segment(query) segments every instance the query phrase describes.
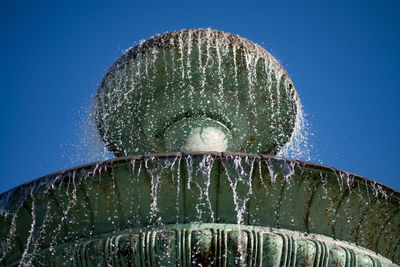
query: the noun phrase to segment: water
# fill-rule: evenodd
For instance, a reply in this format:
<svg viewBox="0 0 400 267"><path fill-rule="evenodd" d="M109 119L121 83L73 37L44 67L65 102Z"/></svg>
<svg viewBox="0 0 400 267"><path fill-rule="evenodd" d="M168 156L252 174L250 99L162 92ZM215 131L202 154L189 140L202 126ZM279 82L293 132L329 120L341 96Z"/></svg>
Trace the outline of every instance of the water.
<svg viewBox="0 0 400 267"><path fill-rule="evenodd" d="M62 153L61 157L65 159L68 164L64 166L57 166L63 168L85 164L89 162L93 162L107 160L115 157L112 152L106 148L98 131L95 118L94 119L95 114L93 104L86 107L81 107L76 115L77 121L74 127L76 134L72 140L68 140L59 146Z"/></svg>
<svg viewBox="0 0 400 267"><path fill-rule="evenodd" d="M294 160L284 159L260 153L310 160L307 125L298 96L287 74L275 59L262 48L240 37L207 29L182 31L145 41L127 51L106 76L99 90L89 126L97 126L107 147L119 156L157 152L191 150L187 147L198 147L194 137L194 146L188 146L188 141L192 142L193 129L213 129L225 145L223 149L216 149L216 144L204 140L206 150L238 151L256 154L224 153L187 153L153 154L114 159L53 174L26 184L2 194L0 200L0 261L25 266L36 264L45 265L50 256L71 265L78 265L86 260L109 265L120 260L120 253L137 256L132 258L142 264L168 266L176 264L185 257L174 254L185 253L191 263L201 266L203 262L225 261L224 256L215 256L225 248L234 259L231 264L242 266L252 265L250 226L260 226L273 231L283 229L322 235L347 241L375 251L378 243L393 249L399 244L386 236L396 236L398 201L397 193L377 183L347 172ZM218 243L217 235L228 235L230 250ZM121 233L129 234L129 247L120 248ZM89 140L99 140L101 136L88 127ZM224 232L206 228L214 223L225 227ZM388 249L376 252L388 257L392 251ZM184 225L183 229L170 230L169 226ZM104 246L107 256L103 258L100 252ZM175 249L176 244L190 248ZM202 232L191 231L205 226ZM80 253L91 256L85 259Z"/></svg>
<svg viewBox="0 0 400 267"><path fill-rule="evenodd" d="M214 163L215 157L211 155L207 155L200 160L193 160L193 157L189 155L185 158L186 160L187 172L188 177L187 182L187 189L191 191L192 196L196 201L195 210L197 214L196 219L197 222L207 221L207 220L211 219L211 222L215 222L214 213L210 199L209 193L211 182L211 171Z"/></svg>
<svg viewBox="0 0 400 267"><path fill-rule="evenodd" d="M245 260L244 255L244 249L242 245L242 235L241 226L244 221L243 217L246 211L247 204L252 194L252 178L253 174L254 164L256 157L246 156L242 156L239 155L235 156L228 156L225 158L223 157L221 161L224 167L226 175L233 193L233 200L235 207L237 221L238 237L238 251L240 256L237 263L243 264Z"/></svg>
<svg viewBox="0 0 400 267"><path fill-rule="evenodd" d="M0 249L0 256L3 260L18 249L17 235L24 245L21 254L20 264L25 267L41 259L41 250L47 248L56 255L59 244L70 241L78 247L80 238L92 239L104 232L116 233L123 230L131 230L134 234L139 228L143 229L173 224L198 223L226 223L237 226L237 264L246 265L248 257L242 244L246 244L247 234L242 234L242 225L263 225L271 227L299 230L311 233L320 233L334 237L338 235L343 238L342 232L347 230L342 227L342 221L347 222L349 228L367 231L368 227L361 218L376 219L365 207L374 210L375 205L385 212L392 213L390 191L379 184L342 171L323 169L297 161L290 161L267 156L230 154L223 155L215 154L202 154L138 157L99 163L46 177L5 193L1 197L0 207L2 239ZM352 208L355 202L360 203L363 216L358 216ZM302 205L310 205L308 209L308 220L304 221ZM377 240L360 239L367 248ZM321 211L327 211L328 222L321 222ZM347 237L356 242L360 233L354 234ZM304 202L298 201L304 198Z"/></svg>
<svg viewBox="0 0 400 267"><path fill-rule="evenodd" d="M122 57L110 70L103 82L98 94L95 111L92 115L95 120L94 124L100 122L106 145L119 156L126 155L171 151L191 151L182 139L190 138L190 132L180 127L173 127L180 118L193 117L211 118L227 128L234 137L228 144L214 149L218 151L234 151L276 154L280 156L310 161L309 131L299 98L286 73L276 60L261 47L237 36L208 29L202 30L183 30L164 37L152 37L157 46L143 40L138 46L128 49ZM212 150L215 145L211 142L209 146L200 145L202 151ZM292 127L293 133L289 134L287 130ZM237 47L246 46L244 50Z"/></svg>
<svg viewBox="0 0 400 267"><path fill-rule="evenodd" d="M281 155L291 155L296 156L301 154L301 143L305 143L304 127L305 123L298 96L287 74L277 61L261 47L238 36L209 29L201 30L185 30L154 37L128 50L107 73L97 94L95 116L107 146L119 156L163 152L185 151L185 141L190 135L190 122L187 130L181 126L189 119L215 121L215 124L223 125L232 137L229 141L225 151L276 154L282 149ZM281 148L290 140L291 145ZM212 145L207 150L212 151Z"/></svg>
<svg viewBox="0 0 400 267"><path fill-rule="evenodd" d="M302 105L299 99L296 103L297 108L296 119L294 130L290 139L281 149L278 154L278 156L294 159L309 161L311 161L311 151L312 149L310 141L310 133L311 129L305 117Z"/></svg>

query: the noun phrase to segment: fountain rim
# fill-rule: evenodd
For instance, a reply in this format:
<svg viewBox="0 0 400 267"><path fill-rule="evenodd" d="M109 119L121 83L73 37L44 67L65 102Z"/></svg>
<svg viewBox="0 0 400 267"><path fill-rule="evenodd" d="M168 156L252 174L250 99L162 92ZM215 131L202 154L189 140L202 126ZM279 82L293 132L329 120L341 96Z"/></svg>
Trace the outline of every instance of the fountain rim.
<svg viewBox="0 0 400 267"><path fill-rule="evenodd" d="M234 46L237 48L258 56L272 61L281 68L283 72L282 75L287 76L291 86L295 93L296 100L298 101L299 99L297 92L285 68L281 65L277 59L261 46L237 34L234 34L209 28L198 28L194 29L183 29L155 35L125 50L121 56L111 65L104 76L96 94L96 98L104 88L105 84L113 73L121 68L129 61L136 58L140 55L142 55L155 48L170 48L174 46L169 42L164 42L164 37L168 37L176 39L180 37L185 33L192 31L199 32L211 32L216 33L219 37L227 35L226 39L218 38L223 41L220 45L229 46ZM197 39L193 39L192 42L197 43Z"/></svg>
<svg viewBox="0 0 400 267"><path fill-rule="evenodd" d="M12 188L0 194L0 201L9 194L19 189L35 183L39 183L43 180L54 178L71 173L80 171L97 166L103 166L107 167L116 166L128 163L134 160L142 160L154 158L179 157L203 155L211 155L216 157L237 156L252 157L260 159L273 159L296 163L303 167L315 169L322 171L339 172L348 174L359 180L363 180L372 184L380 186L392 197L395 195L400 201L400 191L373 180L366 177L349 172L333 167L316 163L300 160L286 158L265 154L260 154L236 152L194 151L196 152L174 152L152 153L141 155L134 155L114 158L112 159L79 165L74 167L58 171L36 178Z"/></svg>
<svg viewBox="0 0 400 267"><path fill-rule="evenodd" d="M18 195L22 193L39 194L46 191L48 187L52 182L63 181L64 178L71 178L72 175L85 179L86 177L90 179L93 175L97 175L98 171L108 171L107 169L119 168L131 165L135 159L141 162L150 159L160 163L164 160L169 160L173 157L183 157L178 160L179 162L184 157L210 156L214 157L220 161L223 161L225 157L232 161L237 157L251 157L259 160L256 162L261 162L270 160L274 164L289 164L294 163L298 168L302 168L301 173L310 171L317 171L329 173L345 173L352 176L353 181L359 184L366 183L366 186L371 187L380 186L385 191L384 194L376 195L377 199L381 199L387 202L392 207L396 207L400 201L400 192L382 184L361 176L350 173L334 168L315 163L292 159L287 159L271 155L261 154L230 152L205 152L198 151L194 152L181 152L153 153L142 155L134 155L86 164L50 174L30 181L5 192L0 195L0 212L8 210L9 204L13 205L13 196ZM319 231L310 231L307 227L306 235L319 235L324 236L345 242L349 242L353 244L357 247L363 248L376 253L376 247L366 246L360 246L359 241L350 241L347 239L338 239L333 235L326 235ZM393 256L378 253L378 254L394 262ZM272 228L271 225L248 225L251 227L261 227ZM397 241L394 252L399 244ZM348 189L344 188L343 195ZM281 228L292 231L292 229ZM182 163L185 164L185 158ZM272 226L273 229L277 226ZM382 232L380 230L380 237Z"/></svg>

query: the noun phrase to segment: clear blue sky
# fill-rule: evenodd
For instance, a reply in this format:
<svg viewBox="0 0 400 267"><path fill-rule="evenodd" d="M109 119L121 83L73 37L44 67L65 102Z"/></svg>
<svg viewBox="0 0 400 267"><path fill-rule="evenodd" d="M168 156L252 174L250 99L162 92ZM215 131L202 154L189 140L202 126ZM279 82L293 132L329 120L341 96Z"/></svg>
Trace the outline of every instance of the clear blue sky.
<svg viewBox="0 0 400 267"><path fill-rule="evenodd" d="M86 147L81 142L83 119L101 80L109 66L121 55L122 51L142 40L159 33L187 28L209 27L237 34L261 45L274 55L287 70L299 93L314 135L311 139L312 149L312 161L346 170L376 180L400 191L399 169L400 74L400 1L293 1L286 1L115 1L1 1L0 10L0 121L1 125L0 138L0 192L49 173L94 160L93 154L85 152Z"/></svg>

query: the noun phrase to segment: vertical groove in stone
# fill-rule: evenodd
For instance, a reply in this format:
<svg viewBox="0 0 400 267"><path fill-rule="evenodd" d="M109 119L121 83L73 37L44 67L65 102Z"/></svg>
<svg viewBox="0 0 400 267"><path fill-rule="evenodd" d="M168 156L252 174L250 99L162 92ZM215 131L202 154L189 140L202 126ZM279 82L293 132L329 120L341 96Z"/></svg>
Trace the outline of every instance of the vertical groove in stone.
<svg viewBox="0 0 400 267"><path fill-rule="evenodd" d="M388 224L400 211L400 209L396 209L390 216L389 215L386 221L382 224L382 227L379 232L375 242L374 248L373 248L375 252L381 253L381 251L379 251L379 242L384 233L385 230Z"/></svg>
<svg viewBox="0 0 400 267"><path fill-rule="evenodd" d="M223 230L221 231L222 235L222 238L223 246L221 246L221 259L222 265L223 267L227 267L227 263L228 247L228 241L227 234L229 234L225 231Z"/></svg>
<svg viewBox="0 0 400 267"><path fill-rule="evenodd" d="M219 267L219 257L220 259L219 250L220 250L219 245L220 238L219 237L219 229L211 229L211 230L213 234L214 253L214 262L213 266L218 267Z"/></svg>
<svg viewBox="0 0 400 267"><path fill-rule="evenodd" d="M354 251L350 250L349 251L351 256L352 264L351 266L357 266L357 259L355 254Z"/></svg>
<svg viewBox="0 0 400 267"><path fill-rule="evenodd" d="M179 164L180 164L179 169L180 167L180 180L182 185L181 190L182 197L183 203L182 208L183 206L183 221L182 223L186 224L187 222L187 207L186 202L187 204L186 193L187 195L186 185L188 181L188 174L186 170L187 170L186 161L187 156L184 156L183 154L182 159Z"/></svg>
<svg viewBox="0 0 400 267"><path fill-rule="evenodd" d="M116 197L117 199L117 204L119 219L118 217L120 224L120 228L125 226L125 219L123 214L124 214L121 203L122 203L121 196L119 188L116 177L115 176L115 169L113 166L111 169L111 173L112 181L114 184Z"/></svg>
<svg viewBox="0 0 400 267"><path fill-rule="evenodd" d="M157 260L156 256L157 256L155 249L156 245L156 239L157 231L151 231L150 234L151 239L150 237L149 249L151 262L151 266L157 266Z"/></svg>
<svg viewBox="0 0 400 267"><path fill-rule="evenodd" d="M277 204L276 211L276 216L275 214L276 222L276 228L280 229L281 225L280 218L280 212L282 199L285 191L285 186L281 186L280 192ZM281 183L285 183L287 182L282 180Z"/></svg>
<svg viewBox="0 0 400 267"><path fill-rule="evenodd" d="M325 259L326 255L326 250L322 243L318 241L315 241L316 244L318 244L319 252L319 261L317 265L319 267L325 267L326 265Z"/></svg>
<svg viewBox="0 0 400 267"><path fill-rule="evenodd" d="M381 266L380 263L375 261L371 256L367 256L370 260L371 264L372 262L372 267L380 267Z"/></svg>
<svg viewBox="0 0 400 267"><path fill-rule="evenodd" d="M317 191L318 190L317 187L319 184L318 182L318 184L315 188L314 187L312 192L307 206L306 213L306 218L305 220L307 233L310 233L309 222L310 224L310 209L312 204L313 206L313 202Z"/></svg>
<svg viewBox="0 0 400 267"><path fill-rule="evenodd" d="M376 197L373 202L373 205L371 202L371 206L366 206L362 213L362 216L361 214L360 219L357 225L356 234L356 236L355 243L359 244L360 231L361 225L363 221L367 215L368 212L370 208L370 207L375 206L378 200Z"/></svg>
<svg viewBox="0 0 400 267"><path fill-rule="evenodd" d="M345 255L345 267L349 267L353 266L352 263L352 261L350 253L347 249L342 247L343 251L344 249Z"/></svg>
<svg viewBox="0 0 400 267"><path fill-rule="evenodd" d="M341 206L344 199L348 196L349 192L350 189L345 189L345 191L342 195L338 204L335 210L335 214L334 215L332 224L331 229L331 236L332 238L336 238L336 221L339 214L338 215Z"/></svg>
<svg viewBox="0 0 400 267"><path fill-rule="evenodd" d="M185 235L186 237L186 244L187 258L186 256L188 266L191 266L192 264L192 245L191 230L187 230Z"/></svg>
<svg viewBox="0 0 400 267"><path fill-rule="evenodd" d="M141 232L139 235L138 242L139 242L138 246L140 258L140 262L142 267L146 266L145 265L145 247L144 249L145 243L145 233Z"/></svg>
<svg viewBox="0 0 400 267"><path fill-rule="evenodd" d="M283 242L282 246L281 265L279 266L285 267L289 265L287 265L289 250L287 236L283 234L277 234L282 238Z"/></svg>
<svg viewBox="0 0 400 267"><path fill-rule="evenodd" d="M222 267L222 256L223 258L222 251L222 245L223 243L222 232L219 228L217 231L218 235L218 240L217 238L218 246L217 244L218 251L217 262L219 263L219 267Z"/></svg>
<svg viewBox="0 0 400 267"><path fill-rule="evenodd" d="M114 245L116 241L116 236L111 237L108 245L109 247L109 255L108 262L111 266L115 266L115 249Z"/></svg>
<svg viewBox="0 0 400 267"><path fill-rule="evenodd" d="M133 249L131 246L129 241L124 238L120 235L116 235L118 236L115 236L115 241L113 245L114 256L113 259L114 259L113 266L117 266L118 264L123 265L129 265L130 260L131 261Z"/></svg>
<svg viewBox="0 0 400 267"><path fill-rule="evenodd" d="M144 248L145 262L145 266L151 265L150 250L149 245L150 247L150 234L147 232L144 233L145 239Z"/></svg>
<svg viewBox="0 0 400 267"><path fill-rule="evenodd" d="M252 266L255 267L256 267L258 254L259 252L258 240L258 236L256 232L254 231L251 232L253 237L252 249L251 251L253 252L252 259Z"/></svg>
<svg viewBox="0 0 400 267"><path fill-rule="evenodd" d="M322 250L321 246L318 241L312 240L312 242L315 246L316 247L316 251L313 267L320 267L320 263L322 255Z"/></svg>
<svg viewBox="0 0 400 267"><path fill-rule="evenodd" d="M262 267L263 261L263 242L262 233L260 232L257 233L258 241L257 243L258 247L258 258L257 256L258 267ZM256 264L255 266L257 267Z"/></svg>
<svg viewBox="0 0 400 267"><path fill-rule="evenodd" d="M390 259L393 261L397 260L395 259L396 253L400 254L400 253L396 252L399 250L400 250L400 236L399 239L396 244L393 250L392 255L390 255ZM400 264L400 261L394 263L399 264Z"/></svg>
<svg viewBox="0 0 400 267"><path fill-rule="evenodd" d="M288 237L291 239L292 247L291 264L292 266L296 266L297 264L297 243L295 239L291 236Z"/></svg>
<svg viewBox="0 0 400 267"><path fill-rule="evenodd" d="M118 255L117 251L118 245L118 239L119 239L118 235L113 237L110 240L110 245L109 243L110 251L110 256L111 254L110 261L112 266L116 266ZM119 261L120 263L124 261Z"/></svg>
<svg viewBox="0 0 400 267"><path fill-rule="evenodd" d="M110 237L107 237L105 242L102 242L102 249L104 252L103 258L105 266L106 265L108 265L107 259L108 260L110 256L109 253L109 248L108 244L110 239Z"/></svg>
<svg viewBox="0 0 400 267"><path fill-rule="evenodd" d="M320 241L322 248L323 246L324 256L323 261L323 265L324 267L328 267L329 259L330 255L329 253L329 249L325 243L321 242Z"/></svg>
<svg viewBox="0 0 400 267"><path fill-rule="evenodd" d="M177 266L181 267L186 267L185 250L186 247L185 242L184 234L184 229L177 229L177 242L179 243L178 247L179 251L179 262L181 264Z"/></svg>
<svg viewBox="0 0 400 267"><path fill-rule="evenodd" d="M245 248L243 248L243 252L245 256L246 265L251 267L252 265L253 247L253 242L254 240L252 235L252 231L243 231L242 229L242 232L246 234L246 238L242 234L242 239L245 238L246 240L247 243ZM238 242L241 242L241 240L238 240Z"/></svg>
<svg viewBox="0 0 400 267"><path fill-rule="evenodd" d="M217 186L216 193L216 199L215 218L215 222L218 223L219 221L219 204L220 200L219 198L220 194L220 190L221 176L223 172L223 167L221 161L222 161L221 156L218 156L215 160L213 168L216 168L217 172L217 183L216 188Z"/></svg>
<svg viewBox="0 0 400 267"><path fill-rule="evenodd" d="M176 260L176 266L181 267L182 265L182 255L181 250L182 252L181 243L181 235L182 231L177 229L177 230L173 231L175 232L175 246Z"/></svg>
<svg viewBox="0 0 400 267"><path fill-rule="evenodd" d="M371 260L373 264L374 267L381 267L382 266L380 262L379 261L375 261L375 260L371 258Z"/></svg>
<svg viewBox="0 0 400 267"><path fill-rule="evenodd" d="M112 239L114 237L107 237L107 242L105 242L103 243L105 248L106 253L105 254L104 261L104 265L112 266L111 265L112 263L110 262L112 258L112 253L111 249Z"/></svg>
<svg viewBox="0 0 400 267"><path fill-rule="evenodd" d="M288 244L288 266L295 266L295 262L293 261L293 257L296 249L295 245L291 236L287 236Z"/></svg>
<svg viewBox="0 0 400 267"><path fill-rule="evenodd" d="M210 252L212 256L210 260L210 263L212 263L214 267L215 266L216 266L217 253L216 240L215 230L212 228L211 228L207 230L211 231L210 232L211 239L210 244ZM214 258L212 261L212 257Z"/></svg>
<svg viewBox="0 0 400 267"><path fill-rule="evenodd" d="M80 266L84 265L83 264L83 256L84 254L82 252L84 248L81 246L77 246L79 247L75 247L76 252L74 253L75 263Z"/></svg>

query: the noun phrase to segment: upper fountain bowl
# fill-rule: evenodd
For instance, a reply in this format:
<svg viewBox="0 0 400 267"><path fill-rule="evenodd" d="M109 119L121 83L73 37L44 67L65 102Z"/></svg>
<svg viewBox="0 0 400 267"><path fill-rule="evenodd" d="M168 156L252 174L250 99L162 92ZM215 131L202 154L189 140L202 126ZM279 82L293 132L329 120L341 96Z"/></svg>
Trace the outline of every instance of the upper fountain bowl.
<svg viewBox="0 0 400 267"><path fill-rule="evenodd" d="M155 36L127 50L121 58L116 61L105 76L97 93L95 112L96 123L106 145L118 156L147 153L185 151L228 151L275 154L289 141L294 129L299 105L297 94L291 81L284 69L270 54L261 47L237 35L209 29L196 29L171 32Z"/></svg>

